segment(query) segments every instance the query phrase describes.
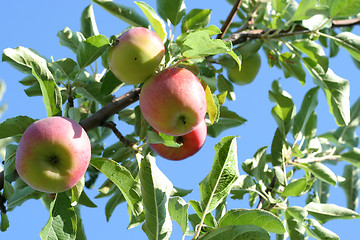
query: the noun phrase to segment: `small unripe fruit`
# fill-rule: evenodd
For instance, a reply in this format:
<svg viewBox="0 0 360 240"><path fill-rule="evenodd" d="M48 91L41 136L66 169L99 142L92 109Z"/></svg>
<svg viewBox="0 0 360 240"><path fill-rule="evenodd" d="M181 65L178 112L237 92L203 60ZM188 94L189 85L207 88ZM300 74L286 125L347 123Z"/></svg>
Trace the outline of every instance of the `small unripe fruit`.
<svg viewBox="0 0 360 240"><path fill-rule="evenodd" d="M87 134L80 124L70 119L62 117L51 117L36 121L27 128L23 134L19 143L16 154L16 170L23 181L33 188L42 192L55 193L66 191L74 186L84 175L90 162L91 154L91 145Z"/></svg>
<svg viewBox="0 0 360 240"><path fill-rule="evenodd" d="M236 84L240 85L244 85L249 84L254 81L255 78L259 71L261 63L261 59L259 53L255 53L244 59L243 58L240 72L237 67L231 68L227 70L229 80Z"/></svg>
<svg viewBox="0 0 360 240"><path fill-rule="evenodd" d="M117 44L111 47L108 54L108 62L110 69L117 78L125 83L136 85L142 83L154 73L158 67L165 53L165 48L163 43L159 36L154 32L146 28L140 27L136 27L124 32L117 40Z"/></svg>

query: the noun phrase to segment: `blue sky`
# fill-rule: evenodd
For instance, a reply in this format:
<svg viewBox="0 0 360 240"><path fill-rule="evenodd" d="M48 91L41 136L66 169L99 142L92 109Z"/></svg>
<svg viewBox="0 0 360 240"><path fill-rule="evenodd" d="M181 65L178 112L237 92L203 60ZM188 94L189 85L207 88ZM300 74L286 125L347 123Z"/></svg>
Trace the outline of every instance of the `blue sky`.
<svg viewBox="0 0 360 240"><path fill-rule="evenodd" d="M262 52L262 66L260 72L253 83L246 86L236 87L236 102L226 102L229 108L248 120L246 124L223 133L219 138L215 139L208 137L204 146L198 154L181 162L173 162L158 158L157 165L173 183L177 187L194 190L185 200L200 199L198 184L207 174L211 168L214 152L213 147L224 135L239 135L238 144L238 152L239 164L251 157L261 146L270 146L277 125L270 114L273 105L268 99L268 92L273 80L279 80L285 90L291 94L298 109L305 94L313 86L312 79L308 76L304 87L295 79L285 79L282 72L274 68L270 69ZM67 57L74 58L74 53L59 44L57 32L67 27L78 32L80 28L80 15L84 8L90 4L88 0L70 1L72 0L54 1L39 0L35 1L0 1L0 47L1 51L7 47L14 48L21 46L32 48L48 58L52 57L56 60ZM104 212L105 200L93 200L99 207L95 209L82 208L82 214L86 232L89 240L96 239L147 239L140 227L126 231L128 223L127 208L125 204L119 205L107 224ZM8 63L0 63L0 78L6 82L7 90L2 101L8 103L8 109L0 119L0 121L20 115L27 115L33 118L46 118L46 112L40 97L28 98L24 92L24 88L19 82L25 75L15 70ZM39 232L46 223L48 216L47 210L43 207L41 202L32 200L17 208L13 212L9 212L10 228L4 233L0 233L0 239L39 239ZM360 83L359 70L353 65L350 56L342 49L337 57L330 59L330 66L336 74L350 81L351 91L350 102L355 102L359 96ZM127 25L94 4L95 15L100 33L109 37L122 31ZM232 6L225 3L221 5L216 1L203 0L191 1L186 1L187 12L194 8L209 8L213 10L210 24L221 26L219 21L225 19ZM337 128L334 119L329 113L324 94L320 92L319 97L319 105L316 110L318 114L318 134ZM335 220L324 225L339 235L341 239L351 239L360 222L356 220ZM329 202L345 206L345 198L342 189L332 187ZM246 199L242 201L229 201L229 208L248 208L248 203ZM181 231L175 222L174 229L171 239L180 239ZM304 198L290 200L292 205L304 206ZM343 164L336 166L330 166L337 174L341 175ZM133 1L119 1L123 4L137 8ZM132 132L125 124L121 128L124 134ZM96 195L97 190L87 190L88 195L92 197ZM155 8L155 0L145 2ZM115 93L121 96L126 91ZM359 26L356 30L359 35ZM240 174L244 173L240 168Z"/></svg>

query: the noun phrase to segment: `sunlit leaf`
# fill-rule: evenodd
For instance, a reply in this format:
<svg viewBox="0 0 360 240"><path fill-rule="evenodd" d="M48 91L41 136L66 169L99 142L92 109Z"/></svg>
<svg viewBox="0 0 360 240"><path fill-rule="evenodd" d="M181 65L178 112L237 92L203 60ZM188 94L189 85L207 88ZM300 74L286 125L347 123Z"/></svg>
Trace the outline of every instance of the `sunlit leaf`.
<svg viewBox="0 0 360 240"><path fill-rule="evenodd" d="M162 173L155 163L155 159L149 155L141 160L140 171L139 175L141 184L141 190L143 198L143 202L145 213L145 222L142 227L149 239L159 240L162 239L169 239L170 235L172 231L172 223L168 207L169 205L169 199L173 186L169 179Z"/></svg>
<svg viewBox="0 0 360 240"><path fill-rule="evenodd" d="M237 148L236 137L229 136L223 138L220 142L215 145L215 156L212 168L208 175L199 183L201 202L202 206L209 212L215 209L220 202L228 195L232 187L232 184L236 181L239 176L239 173L237 159Z"/></svg>
<svg viewBox="0 0 360 240"><path fill-rule="evenodd" d="M213 229L215 230L210 231L199 238L199 240L203 240L224 239L241 239L248 240L252 239L261 240L270 240L270 235L265 230L260 227L252 225L229 225L221 227L220 227Z"/></svg>
<svg viewBox="0 0 360 240"><path fill-rule="evenodd" d="M118 3L116 3L112 0L91 0L116 17L134 27L143 27L148 28L149 24L147 20L137 13L134 8L129 7Z"/></svg>
<svg viewBox="0 0 360 240"><path fill-rule="evenodd" d="M90 3L83 11L81 17L81 31L85 37L86 38L96 35L99 35L98 27L97 26L93 9L93 5L91 4Z"/></svg>
<svg viewBox="0 0 360 240"><path fill-rule="evenodd" d="M135 2L143 12L145 16L146 16L154 30L163 42L164 41L165 41L167 36L166 27L166 26L164 22L157 14L153 8L144 2L136 1Z"/></svg>
<svg viewBox="0 0 360 240"><path fill-rule="evenodd" d="M111 180L120 190L131 209L134 214L137 215L141 214L142 210L141 201L141 196L139 183L134 179L129 171L124 167L120 165L116 162L112 160L104 158L93 158L90 163L93 166L101 172Z"/></svg>
<svg viewBox="0 0 360 240"><path fill-rule="evenodd" d="M66 194L67 193L57 193L55 200L51 201L49 213L50 212L49 219L45 227L41 230L40 235L40 239L44 240L70 239L68 240L76 239L77 221L75 211L71 204L70 200Z"/></svg>
<svg viewBox="0 0 360 240"><path fill-rule="evenodd" d="M278 233L276 234L281 234L285 233L285 228L281 220L275 215L270 212L264 210L256 209L230 209L220 220L218 226L223 227L221 226L234 225L254 225L260 227L269 232Z"/></svg>
<svg viewBox="0 0 360 240"><path fill-rule="evenodd" d="M360 218L360 215L356 212L347 208L342 207L334 204L328 204L316 203L312 202L305 206L305 210L311 215L315 217L320 223L324 223L330 220L337 219L351 219Z"/></svg>

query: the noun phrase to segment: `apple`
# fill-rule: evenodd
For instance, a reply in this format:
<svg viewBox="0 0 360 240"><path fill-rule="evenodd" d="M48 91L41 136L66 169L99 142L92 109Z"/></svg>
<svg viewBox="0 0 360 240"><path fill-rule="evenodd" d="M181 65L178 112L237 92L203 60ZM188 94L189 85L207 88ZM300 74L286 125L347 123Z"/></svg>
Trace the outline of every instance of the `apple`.
<svg viewBox="0 0 360 240"><path fill-rule="evenodd" d="M142 83L154 73L158 67L165 53L165 48L163 42L157 34L149 29L141 27L136 27L125 32L117 38L115 45L111 47L108 53L108 65L113 74L120 80L125 83L136 85Z"/></svg>
<svg viewBox="0 0 360 240"><path fill-rule="evenodd" d="M49 193L56 193L65 191L73 187L84 175L90 162L91 154L91 146L89 138L87 134L80 124L68 118L55 116L39 120L33 123L26 129L21 138L17 149L15 162L17 172L23 181L36 190Z"/></svg>
<svg viewBox="0 0 360 240"><path fill-rule="evenodd" d="M193 131L182 136L175 137L175 141L180 144L181 143L183 144L179 147L170 147L160 143L153 144L149 144L150 148L160 156L166 159L173 160L182 160L191 156L198 152L204 144L207 134L207 125L204 119Z"/></svg>
<svg viewBox="0 0 360 240"><path fill-rule="evenodd" d="M255 53L242 60L241 70L239 71L238 67L231 68L227 70L229 80L236 84L240 85L244 85L249 84L254 80L256 76L259 71L261 63L261 59L259 53Z"/></svg>
<svg viewBox="0 0 360 240"><path fill-rule="evenodd" d="M182 136L194 130L204 119L206 112L206 99L205 92L201 83L197 77L190 71L184 68L170 67L156 74L145 82L141 90L140 95L139 103L141 111L146 121L154 128L158 131L170 136Z"/></svg>

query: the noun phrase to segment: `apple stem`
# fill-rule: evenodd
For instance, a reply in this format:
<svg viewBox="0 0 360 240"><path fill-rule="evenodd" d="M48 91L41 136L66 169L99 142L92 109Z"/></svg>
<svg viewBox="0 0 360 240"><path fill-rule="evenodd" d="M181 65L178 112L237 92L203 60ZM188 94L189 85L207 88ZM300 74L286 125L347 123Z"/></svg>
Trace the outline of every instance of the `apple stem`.
<svg viewBox="0 0 360 240"><path fill-rule="evenodd" d="M138 144L134 143L123 136L121 132L116 128L116 124L114 122L110 121L106 121L102 126L111 129L118 139L125 144L125 146L129 147L130 148L134 151L136 152L140 152L142 150L136 145Z"/></svg>

